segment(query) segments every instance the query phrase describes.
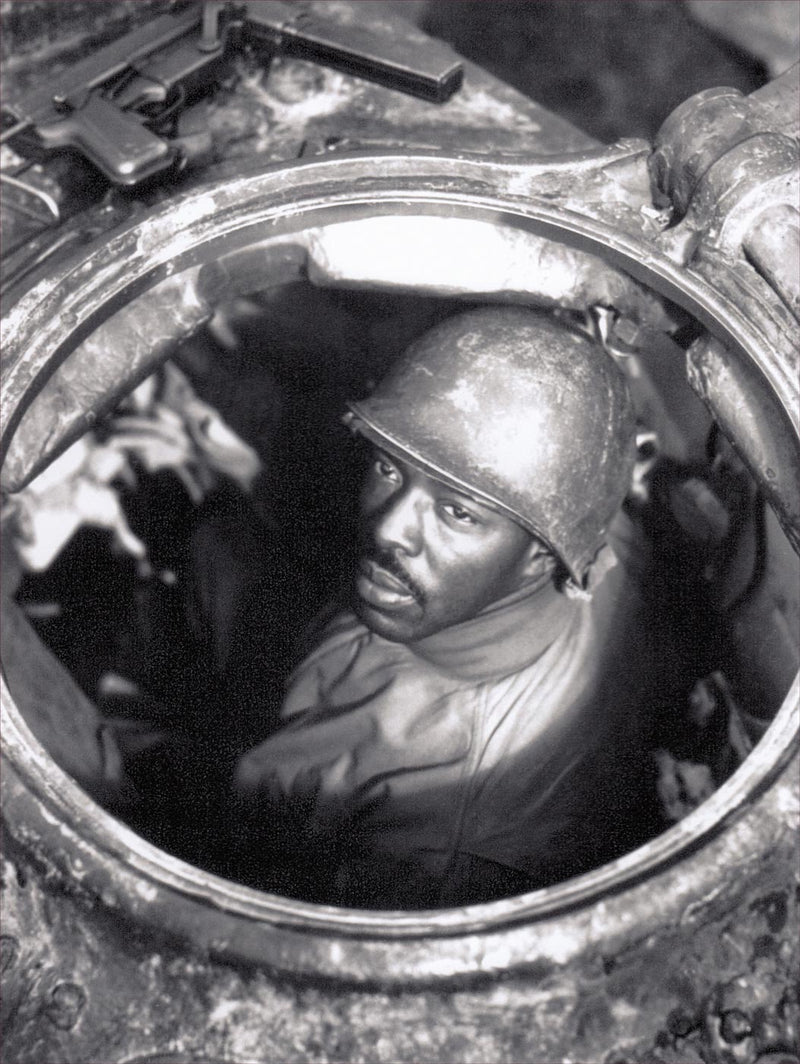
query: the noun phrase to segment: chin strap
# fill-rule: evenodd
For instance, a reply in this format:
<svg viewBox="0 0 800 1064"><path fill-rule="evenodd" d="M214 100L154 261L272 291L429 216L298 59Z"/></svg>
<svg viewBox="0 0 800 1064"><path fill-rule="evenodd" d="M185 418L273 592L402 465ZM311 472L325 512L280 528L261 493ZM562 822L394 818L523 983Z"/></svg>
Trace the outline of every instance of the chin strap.
<svg viewBox="0 0 800 1064"><path fill-rule="evenodd" d="M600 548L593 561L587 570L581 587L571 576L566 582L563 589L568 598L586 601L591 601L594 592L608 573L618 562L616 555L610 544L606 543Z"/></svg>

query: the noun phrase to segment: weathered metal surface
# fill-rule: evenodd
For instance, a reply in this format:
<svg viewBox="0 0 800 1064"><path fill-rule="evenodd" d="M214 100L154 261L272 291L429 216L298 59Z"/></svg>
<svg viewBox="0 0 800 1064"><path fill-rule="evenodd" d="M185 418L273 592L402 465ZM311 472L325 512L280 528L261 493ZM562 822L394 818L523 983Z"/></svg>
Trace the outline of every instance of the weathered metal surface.
<svg viewBox="0 0 800 1064"><path fill-rule="evenodd" d="M688 99L667 118L657 135L650 165L656 189L672 201L678 218L686 216L682 226L702 235L703 245L734 259L741 254L742 243L752 238L765 210L785 206L796 210L800 189L797 120L795 88L800 70L796 65L768 88L746 97L732 89L711 89ZM784 224L796 229L796 217L785 213Z"/></svg>
<svg viewBox="0 0 800 1064"><path fill-rule="evenodd" d="M246 1061L260 1040L262 1054L251 1059L336 1059L336 1046L319 1025L336 1022L352 1056L374 1056L371 1033L378 1021L388 1033L377 1059L462 1059L466 1045L476 1045L475 1059L564 1058L575 1052L598 1060L623 1051L629 1060L647 1059L658 1039L676 1057L689 1035L706 1047L721 984L759 976L750 910L766 894L791 889L797 806L791 769L772 782L794 731L793 703L789 703L745 771L689 818L641 852L573 884L480 910L387 916L305 907L221 883L153 850L69 789L42 751L22 784L9 769L6 805L15 855L48 870L35 889L75 892L104 925L85 928L94 956L116 956L121 927L139 927L144 955L163 957L162 936L169 931L180 942L168 984L145 983L139 997L186 1011L177 1001L188 995L203 1012L178 1030L214 1030L214 1016L236 1017L226 1046L211 1040L211 1051L185 1033L164 1043L164 1029L140 1002L143 1055L171 1048ZM587 215L536 204L530 168L503 170L481 161L384 156L379 177L369 180L376 158L336 159L299 166L291 188L284 171L225 183L111 235L103 250L103 269L75 262L38 284L7 319L10 365L6 395L20 395L83 320L100 320L168 262L174 277L187 270L200 292L220 292L248 271L235 268L243 234L261 236L266 220L273 239L295 243L313 219L316 231L369 215L438 216L441 206L471 223L491 220L562 240L633 265L641 278L676 294L681 283L691 307L725 319L717 327L765 359L786 354L788 339L756 305L738 308L644 242ZM725 974L700 964L691 992L681 980L689 951L708 949L730 924L734 942ZM795 960L786 952L776 954L773 1011L779 1013ZM52 317L53 302L64 292L63 277L80 274L81 283L72 287L72 320ZM64 1048L46 1050L89 1061L97 1042ZM23 733L17 746L6 727L7 748L15 761L29 757ZM285 981L299 980L295 1009L286 1020ZM42 1009L34 1006L27 1044L41 1037ZM394 1013L382 986L402 989L403 1007ZM106 1037L86 1014L81 1029L89 1040ZM690 838L707 841L693 857L680 855ZM62 981L84 987L85 971L64 974ZM482 991L472 982L502 976L502 984ZM249 981L236 972L237 964L262 971ZM411 994L409 988L439 982L439 989ZM719 868L737 867L737 876L720 879ZM308 991L308 981L324 980L325 991ZM180 211L187 208L194 227L182 227ZM141 981L140 957L128 969ZM669 1021L682 1006L691 1018ZM37 781L46 787L37 796L28 789ZM61 935L58 903L50 903ZM765 786L764 805L751 805ZM589 196L589 214L602 212ZM734 820L720 833L720 819Z"/></svg>
<svg viewBox="0 0 800 1064"><path fill-rule="evenodd" d="M645 284L680 302L731 347L758 350L757 370L744 358L741 372L757 383L764 375L776 394L786 397L776 403L768 389L759 391L775 413L760 424L757 439L749 428L742 438L743 453L769 493L790 536L800 507L791 438L797 414L794 321L780 300L748 265L746 274L710 253L698 260L711 282L698 270L688 270L658 251L658 226L651 214L625 202L613 177L620 155L614 149L567 160L502 165L474 158L388 155L376 166L374 160L332 156L325 163L301 165L292 171L233 180L188 195L183 202L113 232L105 243L57 271L24 294L7 318L7 387L27 392L33 379L41 380L48 363L62 360L112 313L168 275L180 274L191 262L217 259L259 239L264 232L302 244L304 231L318 234L339 223L380 216L425 217L447 213L496 225L508 211L524 220L510 227L546 240L545 247L566 244L573 264L590 255L574 275L573 293L600 300L608 277L613 300L625 313L663 325L669 321L661 304L639 286ZM59 421L60 443L68 442L68 433L84 424L85 410L71 408ZM559 294L546 290L549 272L538 261L526 292L540 299L542 283L551 302ZM8 472L24 476L48 454L39 444L32 456L19 456ZM385 242L373 251L386 263L403 258ZM46 395L40 421L49 426L51 409L59 409ZM105 372L124 383L127 368L107 366ZM39 326L34 336L25 333L35 307ZM557 191L568 178L571 189L562 203ZM52 450L59 434L39 432ZM779 455L780 462L763 465L760 455ZM720 391L719 404L727 410L728 397ZM582 188L584 210L577 212ZM633 159L645 160L637 149Z"/></svg>
<svg viewBox="0 0 800 1064"><path fill-rule="evenodd" d="M391 146L424 149L473 150L494 155L527 152L554 154L592 148L596 141L472 64L465 64L464 86L445 105L423 104L409 96L303 60L278 57L266 68L244 59L238 64L236 78L223 93L195 102L178 116L177 134L185 143L190 161L182 173L172 175L170 193L215 173L238 174L244 165L265 165L329 151ZM23 53L16 64L7 59L0 68L0 87L7 99L55 74L93 48L94 41L112 38L130 25L146 21L165 6L136 0L120 7L115 3L60 3L61 16L27 0L21 5L5 2L0 9L4 50ZM52 175L59 179L61 208L66 217L100 198L106 185L89 167L80 166L65 175L63 161L55 158L25 173L25 180L52 190ZM314 0L308 8L329 17L337 15L346 23L354 18L373 27L377 34L402 35L411 43L429 39L388 5L366 3L355 12L347 0ZM1 211L6 253L37 226L15 211ZM63 46L53 54L59 32L64 34L68 10L75 18L71 50ZM157 188L136 195L148 203L164 193ZM45 32L53 38L53 48L41 47ZM93 18L95 38L86 38Z"/></svg>
<svg viewBox="0 0 800 1064"><path fill-rule="evenodd" d="M562 159L502 164L479 159L388 156L377 168L369 163L327 167L329 182L309 190L301 167L263 186L281 190L280 198L320 196L352 186L364 191L353 199L355 213L381 217L359 221L361 235L354 238L352 225L337 227L334 210L311 210L308 226L298 225L290 237L258 239L244 204L252 195L241 180L223 183L147 219L117 228L107 241L73 257L74 268L60 272L58 286L59 317L51 323L65 345L78 321L93 320L98 326L74 351L63 346L64 365L42 385L5 457L3 485L15 490L88 426L158 360L166 358L176 343L211 316L212 302L234 289L252 291L307 271L314 283L383 285L430 293L479 292L513 300L534 296L539 303L583 310L595 304L612 305L632 319L667 329L673 324L663 304L644 287L594 253L535 233L499 227L490 211L482 225L457 220L448 204L436 201L452 182L490 194L498 190L515 202L533 196L627 233L653 236L660 231L657 215L647 209L646 153L633 143ZM408 207L369 209L370 188L385 195L391 182L424 202L422 223L415 223ZM207 261L201 284L190 270L180 270L178 256L191 247ZM7 369L22 386L21 372L31 381L44 368L31 357L25 370L10 367L14 349L8 345ZM96 320L116 308L107 298L112 288L127 292L126 305L107 325ZM263 232L273 232L286 211L280 205L272 220L262 219ZM209 242L218 234L227 240L225 258ZM32 293L46 290L35 285L18 306L31 306ZM149 293L135 300L132 278ZM429 243L440 254L418 254ZM259 249L246 250L255 239Z"/></svg>
<svg viewBox="0 0 800 1064"><path fill-rule="evenodd" d="M173 1061L270 1064L274 1061L589 1061L727 1064L797 1062L797 1037L798 759L793 753L798 693L795 687L770 729L740 770L693 814L642 850L572 882L536 894L464 910L393 914L327 909L262 894L216 879L157 850L92 803L31 737L4 688L4 811L7 819L2 938L3 1056L11 1064ZM148 341L162 335L147 313L181 280L192 310L163 333L160 355L219 298L271 280L271 271L312 269L321 283L357 283L354 264L334 254L337 229L401 218L392 236L401 262L403 226L454 221L468 237L491 230L513 234L503 252L513 266L531 255L576 277L559 292L582 308L605 295L645 328L669 328L669 316L650 288L679 301L726 345L720 364L742 374L738 392L715 369L700 389L721 420L733 395L736 416L725 422L780 511L787 531L798 530L792 482L798 468L794 324L769 247L755 269L737 244L704 246L703 226L660 234L669 214L652 208L646 176L647 147L642 142L567 159L517 158L521 144L547 156L589 146L584 137L485 76L468 70L467 89L450 110L421 115L418 103L302 63L280 61L267 83L248 74L230 100L199 105L197 130L211 130L223 177L246 159L278 161L333 147L434 147L436 152L365 159L331 158L256 178L236 177L111 231L105 245L52 264L49 276L35 274L4 324L11 357L5 382L7 435L14 429L13 405L41 385L48 363L81 352L95 379L88 393L72 387L66 370L57 396L45 400L38 459L87 423L115 389L149 365ZM494 296L552 298L538 268L515 289L502 274L487 288ZM120 324L135 326L124 366L103 364L102 351ZM31 472L30 455L8 456L14 484ZM388 262L384 247L361 267L364 281ZM253 272L253 248L268 250L264 275ZM408 284L400 266L380 283ZM480 159L458 155L471 147L494 153ZM681 209L693 209L694 182Z"/></svg>
<svg viewBox="0 0 800 1064"><path fill-rule="evenodd" d="M758 105L761 110L765 127L769 129L795 138L800 137L800 79L796 75L796 61L780 75L749 95L750 99Z"/></svg>
<svg viewBox="0 0 800 1064"><path fill-rule="evenodd" d="M757 215L742 243L742 248L746 256L758 272L781 298L793 315L800 320L800 217L795 206L780 203L766 207L762 213Z"/></svg>
<svg viewBox="0 0 800 1064"><path fill-rule="evenodd" d="M787 336L786 359L780 366L767 360L759 367L774 379L796 380L800 371L796 339L800 285L800 215L797 210L800 188L796 82L799 70L796 66L771 85L747 98L729 89L709 90L687 100L667 119L658 135L650 164L657 190L671 198L682 221L657 242L679 262L702 275L719 291L742 307L758 304L768 309L774 328ZM797 523L800 512L800 481L797 464L784 443L762 431L767 413L760 407L751 368L735 358L719 338L701 338L689 353L689 379L752 466L763 469L766 496L773 500L776 490L784 496L783 523L788 536L797 544ZM796 421L799 413L796 401L790 401L779 416Z"/></svg>
<svg viewBox="0 0 800 1064"><path fill-rule="evenodd" d="M706 848L701 862L679 862L624 893L546 919L525 920L519 905L508 908L505 926L459 934L456 920L466 921L470 912L448 913L449 934L440 914L415 914L411 929L389 918L373 931L357 914L342 913L335 931L316 930L298 905L294 924L234 919L221 908L128 872L113 858L66 834L48 807L37 804L13 770L5 770L7 799L15 816L7 846L3 998L9 1021L4 1044L5 1059L30 1064L52 1061L123 1061L168 1051L216 1061L522 1061L751 1061L766 1051L782 1051L790 1060L799 1021L788 972L797 971L796 897L786 871L796 855L797 763ZM248 943L261 962L243 967L228 960ZM748 1029L746 1046L731 1031L734 1003ZM769 852L754 847L754 838L769 838ZM336 913L308 913L334 923Z"/></svg>
<svg viewBox="0 0 800 1064"><path fill-rule="evenodd" d="M765 408L759 397L758 383L750 367L743 366L732 357L729 349L714 338L704 337L696 342L687 353L689 379L698 395L712 407L719 423L729 437L742 441L738 446L751 465L762 470L761 484L768 499L773 502L778 494L784 500L778 507L786 534L796 547L800 547L798 528L800 521L800 486L797 467L789 443L789 433L772 433L760 431L765 418L792 416ZM795 368L790 362L786 370L791 374Z"/></svg>
<svg viewBox="0 0 800 1064"><path fill-rule="evenodd" d="M476 151L494 159L522 154L534 157L592 149L594 141L555 115L468 63L463 87L446 105L423 104L401 93L300 60L278 58L265 70L242 63L236 82L223 98L213 96L192 106L179 117L179 137L202 141L193 164L174 178L170 190L173 194L209 177L238 174L243 166L266 165L343 150L390 148ZM36 457L83 431L127 387L170 351L157 337L156 318L149 306L145 317L131 310L131 328L115 328L111 340L127 373L120 377L117 365L103 365L102 350L108 339L97 333L71 365L44 386L43 395L29 415L4 469L4 484L21 482L20 466L39 466ZM132 209L125 201L96 208L50 236L28 218L7 208L0 213L6 254L5 284L32 284L51 264L123 222ZM643 203L649 198L643 161L646 146L619 151L607 182L609 203L633 195ZM76 52L64 49L54 58L51 47L29 56L27 64L7 64L1 70L6 88L22 86L60 69ZM16 40L29 53L32 29L26 9L9 4L0 13L4 19L4 47L10 50ZM403 33L422 42L426 37L384 5L370 5L369 20L377 32ZM140 11L129 4L112 19L109 5L99 5L95 31L106 35L126 23L152 16L152 5ZM86 198L71 189L68 175L57 194L66 215ZM589 165L576 163L576 200L589 179L597 183L601 173ZM60 162L55 160L28 173L25 179L49 189L48 175ZM327 14L336 10L345 21L354 17L349 4L321 4ZM63 24L54 12L44 27L56 43ZM142 202L155 202L165 193L153 189L138 194ZM78 27L89 19L90 11L80 4L75 9ZM88 183L84 168L71 180ZM48 243L57 254L48 257ZM91 382L83 391L79 381Z"/></svg>

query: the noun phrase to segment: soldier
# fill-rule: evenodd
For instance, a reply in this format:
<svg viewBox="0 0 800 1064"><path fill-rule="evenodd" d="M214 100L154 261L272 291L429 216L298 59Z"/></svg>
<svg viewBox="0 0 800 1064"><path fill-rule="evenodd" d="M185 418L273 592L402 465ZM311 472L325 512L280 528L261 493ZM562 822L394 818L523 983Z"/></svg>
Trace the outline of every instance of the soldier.
<svg viewBox="0 0 800 1064"><path fill-rule="evenodd" d="M625 378L608 354L586 336L537 312L521 308L491 307L455 315L419 338L368 399L352 403L346 421L374 450L360 499L363 539L350 608L333 616L288 683L279 730L240 758L236 773L242 844L249 849L245 878L258 885L318 902L384 908L423 908L479 902L545 885L594 866L637 843L643 829L643 704L658 679L642 589L648 564L632 524L621 511L635 462L634 417Z"/></svg>

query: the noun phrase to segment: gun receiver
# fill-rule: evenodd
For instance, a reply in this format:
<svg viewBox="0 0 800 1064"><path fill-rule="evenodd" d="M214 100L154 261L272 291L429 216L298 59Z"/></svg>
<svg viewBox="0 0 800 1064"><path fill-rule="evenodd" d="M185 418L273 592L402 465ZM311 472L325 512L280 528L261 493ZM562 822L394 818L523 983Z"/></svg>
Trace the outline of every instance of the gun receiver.
<svg viewBox="0 0 800 1064"><path fill-rule="evenodd" d="M238 3L209 0L173 14L166 14L116 40L68 69L52 87L4 108L14 123L0 135L24 155L61 149L75 149L94 164L114 184L132 186L174 165L181 152L158 128L186 102L211 88L219 72L229 63L237 49L247 44L268 61L279 52L317 62L433 102L444 102L460 87L463 73L459 58L445 45L432 40L411 44L402 36L382 35L363 25L344 25L313 12L302 3L259 0Z"/></svg>
<svg viewBox="0 0 800 1064"><path fill-rule="evenodd" d="M46 151L58 148L74 148L86 156L115 184L134 184L172 164L176 155L164 139L144 127L142 116L119 108L102 91L142 59L195 30L200 25L201 11L196 8L178 15L167 14L111 43L67 70L51 88L39 91L24 101L5 108L16 117L16 124L2 135L4 142L23 134L35 134L37 146ZM28 154L26 142L14 140L24 155Z"/></svg>

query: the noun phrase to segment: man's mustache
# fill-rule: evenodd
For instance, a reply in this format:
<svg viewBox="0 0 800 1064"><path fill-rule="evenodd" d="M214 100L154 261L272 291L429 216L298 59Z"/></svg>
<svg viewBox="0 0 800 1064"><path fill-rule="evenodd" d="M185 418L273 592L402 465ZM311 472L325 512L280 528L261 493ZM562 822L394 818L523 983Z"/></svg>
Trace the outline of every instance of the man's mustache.
<svg viewBox="0 0 800 1064"><path fill-rule="evenodd" d="M364 558L374 563L387 571L404 585L420 605L424 605L426 600L426 594L393 553L377 549L365 551Z"/></svg>

